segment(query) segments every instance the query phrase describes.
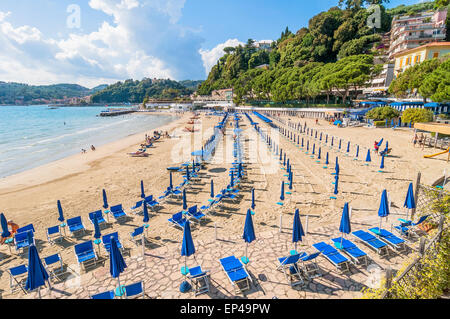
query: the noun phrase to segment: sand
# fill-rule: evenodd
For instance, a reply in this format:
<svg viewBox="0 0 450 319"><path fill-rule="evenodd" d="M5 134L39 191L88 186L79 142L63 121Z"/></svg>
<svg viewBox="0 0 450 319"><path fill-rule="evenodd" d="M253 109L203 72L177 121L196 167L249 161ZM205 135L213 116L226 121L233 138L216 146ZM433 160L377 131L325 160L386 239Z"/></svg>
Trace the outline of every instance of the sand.
<svg viewBox="0 0 450 319"><path fill-rule="evenodd" d="M287 180L277 158L254 132L244 116L241 122L244 131L246 156L253 161L247 165L249 183L241 190L242 197L239 201L226 204L226 209L219 211L200 226L193 224L192 231L195 240L213 239L215 231L228 236L241 236L243 229L245 214L251 203L251 188L255 187L256 201L256 213L254 220L256 232L278 231L281 214L284 229L289 230L293 213L298 207L304 225L310 231L325 225L338 225L343 205L348 201L352 209L352 227L378 226L377 212L382 190L386 188L394 207L389 222L394 222L398 215L404 217L405 211L402 207L409 182L415 182L418 171L422 172L422 183L430 184L442 176L444 168L449 168L445 156L424 160L423 155L440 151L427 148L423 151L412 146L412 129L400 129L338 128L321 120L317 126L312 119L294 119L314 128L343 139L341 152L337 152L337 140L333 150L322 145L322 161L318 163L286 138L279 136L279 143L290 159L294 172L293 195L287 195L283 206L278 206L281 182ZM200 137L203 142L211 136L213 128L222 117L201 115L201 125L196 125L204 134L193 134L182 131L192 113L188 113L177 120L158 129L175 134L178 138L165 138L157 141L148 158L131 158L126 153L135 151L143 140L145 132L99 147L95 151L77 155L0 180L0 211L22 227L32 222L36 230L35 236L41 257L60 252L66 264L72 265L76 263L73 245L93 238L93 227L88 218L88 213L102 208L102 189L106 189L110 206L120 203L131 217L127 222L119 224L110 218L111 226L102 231L103 235L117 230L125 245L131 247L129 234L134 228L142 225L142 216L134 216L129 210L140 198L140 180L144 181L146 195L160 196L167 187L169 178L166 168L190 159L190 152L201 146ZM187 189L188 206L206 204L210 193L210 180L213 179L216 193L229 183L228 169L231 165L231 157L233 128L227 126L227 133L219 145L215 157L200 174L200 180ZM172 249L178 249L182 238L182 230L169 226L168 217L182 210L181 200L173 199L163 204L158 212L150 212L149 235L158 247L166 245ZM59 224L56 202L60 199L66 219L81 215L88 232L81 238L74 238L67 233L66 240L63 245L48 245L46 237L46 228ZM6 269L26 262L26 256L10 253L4 244L0 249L2 256L0 263L0 287L4 298L19 297L20 293L10 296L9 279ZM372 152L372 163L368 166L363 165L368 147L372 148L374 141L381 138L388 140L393 152L386 158L383 173L379 172L380 157ZM332 200L334 161L339 156L340 171L339 192L336 200ZM360 145L359 160L354 160L355 151L353 147L356 143ZM351 156L344 156L348 139L352 146ZM174 186L182 181L181 173L173 175ZM329 154L330 164L326 170L323 165L327 150ZM271 131L266 124L260 124L262 130ZM309 136L311 148L314 139ZM318 150L318 138L316 142L316 155ZM184 152L184 157L177 156Z"/></svg>

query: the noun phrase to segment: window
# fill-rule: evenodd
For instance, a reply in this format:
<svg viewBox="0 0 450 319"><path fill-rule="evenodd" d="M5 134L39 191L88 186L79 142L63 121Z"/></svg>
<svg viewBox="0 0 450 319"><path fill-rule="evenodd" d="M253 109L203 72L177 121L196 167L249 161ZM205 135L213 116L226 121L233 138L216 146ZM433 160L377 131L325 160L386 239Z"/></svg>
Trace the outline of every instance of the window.
<svg viewBox="0 0 450 319"><path fill-rule="evenodd" d="M406 60L405 65L410 65L411 59L409 56Z"/></svg>
<svg viewBox="0 0 450 319"><path fill-rule="evenodd" d="M439 56L439 52L433 52L433 58L437 58Z"/></svg>
<svg viewBox="0 0 450 319"><path fill-rule="evenodd" d="M420 55L416 55L415 58L414 62L415 64L420 62Z"/></svg>
<svg viewBox="0 0 450 319"><path fill-rule="evenodd" d="M399 68L402 68L403 62L403 58L401 58L399 62Z"/></svg>

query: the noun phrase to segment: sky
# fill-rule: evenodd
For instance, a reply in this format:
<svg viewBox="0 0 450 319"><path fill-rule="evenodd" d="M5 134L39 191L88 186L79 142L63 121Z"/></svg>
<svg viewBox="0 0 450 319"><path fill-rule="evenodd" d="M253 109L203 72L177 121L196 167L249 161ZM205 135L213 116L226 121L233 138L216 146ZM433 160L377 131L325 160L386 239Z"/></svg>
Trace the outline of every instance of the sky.
<svg viewBox="0 0 450 319"><path fill-rule="evenodd" d="M292 32L308 25L309 18L338 4L338 0L112 0L1 0L0 8L0 81L26 83L35 85L61 83L75 83L91 88L100 84L109 84L127 79L158 78L168 78L176 80L194 80L205 79L210 69L223 54L223 48L244 43L250 38L257 40L276 40L287 25ZM401 4L408 5L424 1L412 0L391 0L387 7L394 7Z"/></svg>

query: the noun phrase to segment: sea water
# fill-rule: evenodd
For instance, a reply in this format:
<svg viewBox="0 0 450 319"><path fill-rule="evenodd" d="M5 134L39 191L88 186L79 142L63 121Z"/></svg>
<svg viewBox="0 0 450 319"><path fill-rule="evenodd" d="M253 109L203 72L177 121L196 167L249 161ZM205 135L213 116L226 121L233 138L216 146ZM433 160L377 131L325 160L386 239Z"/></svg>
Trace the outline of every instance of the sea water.
<svg viewBox="0 0 450 319"><path fill-rule="evenodd" d="M15 174L81 152L81 148L90 151L90 145L98 146L144 131L148 133L154 129L175 120L176 116L166 115L145 115L133 113L125 115L106 117L97 116L106 107L68 107L50 108L46 106L0 106L0 178Z"/></svg>

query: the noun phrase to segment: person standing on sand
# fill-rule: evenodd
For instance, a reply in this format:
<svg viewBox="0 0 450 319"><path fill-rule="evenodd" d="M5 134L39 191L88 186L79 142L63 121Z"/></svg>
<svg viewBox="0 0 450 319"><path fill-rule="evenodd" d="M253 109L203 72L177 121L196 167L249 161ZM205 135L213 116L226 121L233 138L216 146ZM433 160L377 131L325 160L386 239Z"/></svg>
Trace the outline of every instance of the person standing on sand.
<svg viewBox="0 0 450 319"><path fill-rule="evenodd" d="M379 145L378 147L378 143L376 140L374 143L375 154L376 152L378 155Z"/></svg>
<svg viewBox="0 0 450 319"><path fill-rule="evenodd" d="M96 150L94 146L92 144L91 146L91 150L94 151Z"/></svg>
<svg viewBox="0 0 450 319"><path fill-rule="evenodd" d="M415 149L418 139L418 137L416 133L414 136L413 145Z"/></svg>

